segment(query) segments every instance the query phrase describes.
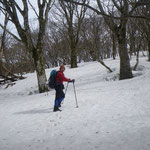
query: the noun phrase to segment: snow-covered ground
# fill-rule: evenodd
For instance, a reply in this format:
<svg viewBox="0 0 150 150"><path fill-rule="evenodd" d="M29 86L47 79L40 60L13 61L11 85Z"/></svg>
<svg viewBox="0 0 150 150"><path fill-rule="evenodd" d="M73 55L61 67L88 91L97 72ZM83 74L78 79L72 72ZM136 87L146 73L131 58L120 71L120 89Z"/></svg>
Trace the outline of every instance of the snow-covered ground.
<svg viewBox="0 0 150 150"><path fill-rule="evenodd" d="M6 89L4 86L0 88L0 150L150 150L150 63L146 61L147 57L140 57L140 64L138 67L138 71L134 71L133 73L135 77L131 79L119 81L116 77L119 70L119 59L115 60L109 59L104 61L108 66L114 70L114 72L110 73L102 66L97 62L82 63L77 65L80 67L73 69L66 67L65 76L69 78L73 78L76 80L75 84L79 108L76 108L76 104L73 86L71 82L69 84L65 100L61 108L63 112L53 112L53 107L55 95L55 91L53 90L47 93L38 94L37 89L37 82L35 73L26 74L27 78L25 80L17 81L15 85ZM52 69L46 70L47 78ZM135 59L132 59L131 63L132 67L135 63Z"/></svg>

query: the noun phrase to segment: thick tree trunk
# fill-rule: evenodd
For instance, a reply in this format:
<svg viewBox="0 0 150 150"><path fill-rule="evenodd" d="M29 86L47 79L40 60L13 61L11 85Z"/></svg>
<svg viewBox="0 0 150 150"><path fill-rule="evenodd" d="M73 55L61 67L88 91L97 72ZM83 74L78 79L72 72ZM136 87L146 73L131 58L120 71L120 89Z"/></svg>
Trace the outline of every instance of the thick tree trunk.
<svg viewBox="0 0 150 150"><path fill-rule="evenodd" d="M40 49L34 49L33 52L34 63L36 71L38 83L38 88L40 93L44 92L48 90L48 88L46 84L47 79L46 78L44 63L43 59L42 55L43 57L42 52L42 50Z"/></svg>
<svg viewBox="0 0 150 150"><path fill-rule="evenodd" d="M71 46L71 68L77 68L77 61L76 48L75 46Z"/></svg>
<svg viewBox="0 0 150 150"><path fill-rule="evenodd" d="M119 49L120 63L120 80L132 78L133 77L132 72L130 66L130 62L128 54L127 46L126 41L126 21L124 20L125 21L121 21L120 26L119 28L118 26L118 32L117 37Z"/></svg>

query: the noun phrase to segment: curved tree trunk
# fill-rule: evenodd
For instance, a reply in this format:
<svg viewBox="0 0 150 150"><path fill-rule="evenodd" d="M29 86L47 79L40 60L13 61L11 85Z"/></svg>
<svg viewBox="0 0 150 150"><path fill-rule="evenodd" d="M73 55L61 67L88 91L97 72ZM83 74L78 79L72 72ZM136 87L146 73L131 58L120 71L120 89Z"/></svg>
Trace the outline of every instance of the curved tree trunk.
<svg viewBox="0 0 150 150"><path fill-rule="evenodd" d="M103 61L104 60L98 59L98 62L104 66L105 68L109 70L109 72L114 72L111 70L112 69L108 67Z"/></svg>

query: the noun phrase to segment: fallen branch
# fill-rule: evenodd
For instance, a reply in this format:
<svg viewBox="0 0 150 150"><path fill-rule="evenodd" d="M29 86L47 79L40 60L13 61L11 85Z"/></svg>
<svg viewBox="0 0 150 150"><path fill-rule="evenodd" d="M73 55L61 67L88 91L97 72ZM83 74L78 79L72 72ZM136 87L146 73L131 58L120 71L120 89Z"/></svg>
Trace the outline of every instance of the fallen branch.
<svg viewBox="0 0 150 150"><path fill-rule="evenodd" d="M7 86L5 88L5 89L9 87L10 86L12 86L16 84L17 83L11 83L7 84Z"/></svg>

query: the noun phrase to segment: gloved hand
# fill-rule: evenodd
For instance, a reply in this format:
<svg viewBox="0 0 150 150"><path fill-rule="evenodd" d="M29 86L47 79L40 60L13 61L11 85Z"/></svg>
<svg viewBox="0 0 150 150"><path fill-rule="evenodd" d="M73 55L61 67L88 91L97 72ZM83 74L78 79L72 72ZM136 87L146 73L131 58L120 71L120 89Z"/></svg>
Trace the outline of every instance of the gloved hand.
<svg viewBox="0 0 150 150"><path fill-rule="evenodd" d="M71 79L73 80L69 80L69 82L73 82L74 84L75 80L76 79Z"/></svg>
<svg viewBox="0 0 150 150"><path fill-rule="evenodd" d="M75 79L72 79L73 84L75 81Z"/></svg>

